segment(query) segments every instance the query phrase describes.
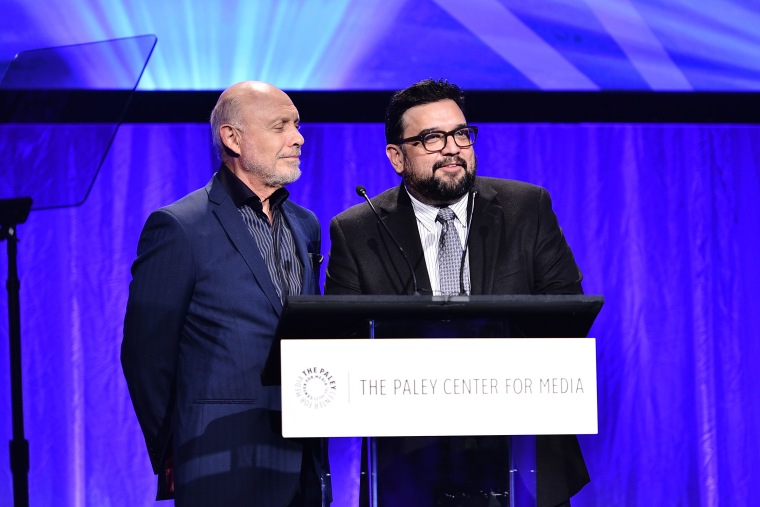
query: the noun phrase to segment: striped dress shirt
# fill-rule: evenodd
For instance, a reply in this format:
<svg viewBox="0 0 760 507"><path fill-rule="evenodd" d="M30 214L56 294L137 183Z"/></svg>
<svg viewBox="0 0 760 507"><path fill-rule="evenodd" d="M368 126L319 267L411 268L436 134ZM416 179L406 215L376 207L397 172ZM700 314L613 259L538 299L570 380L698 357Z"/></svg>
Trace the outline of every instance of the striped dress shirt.
<svg viewBox="0 0 760 507"><path fill-rule="evenodd" d="M280 208L289 196L289 192L284 188L277 189L269 198L269 202L272 219L271 224L263 209L261 200L224 165L218 173L220 180L235 204L249 231L254 238L265 263L274 286L281 301L284 302L287 296L300 294L302 286L303 266L298 258L292 233Z"/></svg>

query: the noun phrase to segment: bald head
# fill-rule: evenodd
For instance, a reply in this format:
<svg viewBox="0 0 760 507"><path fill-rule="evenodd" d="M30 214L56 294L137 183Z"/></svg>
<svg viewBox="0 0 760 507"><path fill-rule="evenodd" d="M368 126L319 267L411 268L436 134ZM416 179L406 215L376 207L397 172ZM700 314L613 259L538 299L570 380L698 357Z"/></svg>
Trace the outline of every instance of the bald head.
<svg viewBox="0 0 760 507"><path fill-rule="evenodd" d="M222 92L211 114L211 127L213 141L222 162L226 157L226 149L221 137L220 128L224 125L231 125L237 128L241 128L244 121L245 106L255 105L260 108L272 106L274 104L288 104L293 105L287 94L271 84L259 81L244 81L233 85Z"/></svg>
<svg viewBox="0 0 760 507"><path fill-rule="evenodd" d="M252 100L263 99L270 95L289 100L286 94L278 88L268 83L257 81L244 81L231 86L221 94L218 102L241 97L246 97Z"/></svg>
<svg viewBox="0 0 760 507"><path fill-rule="evenodd" d="M276 189L297 180L300 175L300 154L304 139L300 132L300 119L298 111L286 93L270 84L254 81L247 81L233 85L222 93L211 115L213 138L222 162L263 200Z"/></svg>

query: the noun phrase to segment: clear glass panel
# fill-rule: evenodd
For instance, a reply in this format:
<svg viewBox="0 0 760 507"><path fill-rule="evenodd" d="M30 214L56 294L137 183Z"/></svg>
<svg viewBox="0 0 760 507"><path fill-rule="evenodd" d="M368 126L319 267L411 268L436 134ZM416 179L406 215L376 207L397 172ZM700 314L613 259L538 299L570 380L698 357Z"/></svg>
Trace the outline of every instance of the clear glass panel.
<svg viewBox="0 0 760 507"><path fill-rule="evenodd" d="M0 85L0 170L4 176L0 180L0 199L29 196L33 199L33 210L80 205L86 199L155 45L157 40L154 34L106 41L20 52L11 63ZM93 105L84 110L72 106L84 100Z"/></svg>

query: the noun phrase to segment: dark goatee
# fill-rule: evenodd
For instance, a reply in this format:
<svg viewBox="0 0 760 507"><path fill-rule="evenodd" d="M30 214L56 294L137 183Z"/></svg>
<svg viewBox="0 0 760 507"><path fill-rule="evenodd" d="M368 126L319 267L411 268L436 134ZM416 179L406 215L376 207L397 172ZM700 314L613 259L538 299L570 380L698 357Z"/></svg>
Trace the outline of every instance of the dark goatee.
<svg viewBox="0 0 760 507"><path fill-rule="evenodd" d="M468 170L466 161L460 157L453 157L436 162L433 167L433 175L426 179L417 179L410 175L412 171L405 171L404 178L405 185L419 194L432 201L439 202L447 202L456 201L470 191L474 184L476 177L477 162L474 163L472 169ZM439 168L452 163L456 163L460 165L464 168L465 172L464 176L459 180L453 183L449 180L445 178L436 178L435 173Z"/></svg>

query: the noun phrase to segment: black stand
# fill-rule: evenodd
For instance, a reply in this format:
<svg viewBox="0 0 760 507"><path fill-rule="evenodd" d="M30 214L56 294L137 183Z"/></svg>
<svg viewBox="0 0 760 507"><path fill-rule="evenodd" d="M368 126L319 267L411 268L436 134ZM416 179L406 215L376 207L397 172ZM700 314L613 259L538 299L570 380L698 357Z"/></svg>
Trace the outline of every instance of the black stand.
<svg viewBox="0 0 760 507"><path fill-rule="evenodd" d="M25 222L31 209L32 198L4 199L0 200L0 240L8 240L8 278L7 282L9 321L10 363L12 407L12 424L13 438L10 442L10 457L13 479L14 507L25 507L29 505L28 481L29 461L29 446L24 433L23 403L22 394L22 379L19 294L20 286L17 269L17 240L16 229L17 225Z"/></svg>
<svg viewBox="0 0 760 507"><path fill-rule="evenodd" d="M99 169L107 154L156 42L156 36L146 35L90 43L24 51L15 56L0 84L0 166L4 172L0 182L0 241L8 239L9 275L7 284L9 315L13 439L10 443L10 457L14 488L14 507L26 507L29 503L29 446L24 434L21 370L19 283L16 260L17 248L16 226L26 221L34 201L34 210L74 207L83 203L93 185ZM85 111L72 111L72 103L77 97L94 104ZM55 146L70 147L63 154Z"/></svg>

